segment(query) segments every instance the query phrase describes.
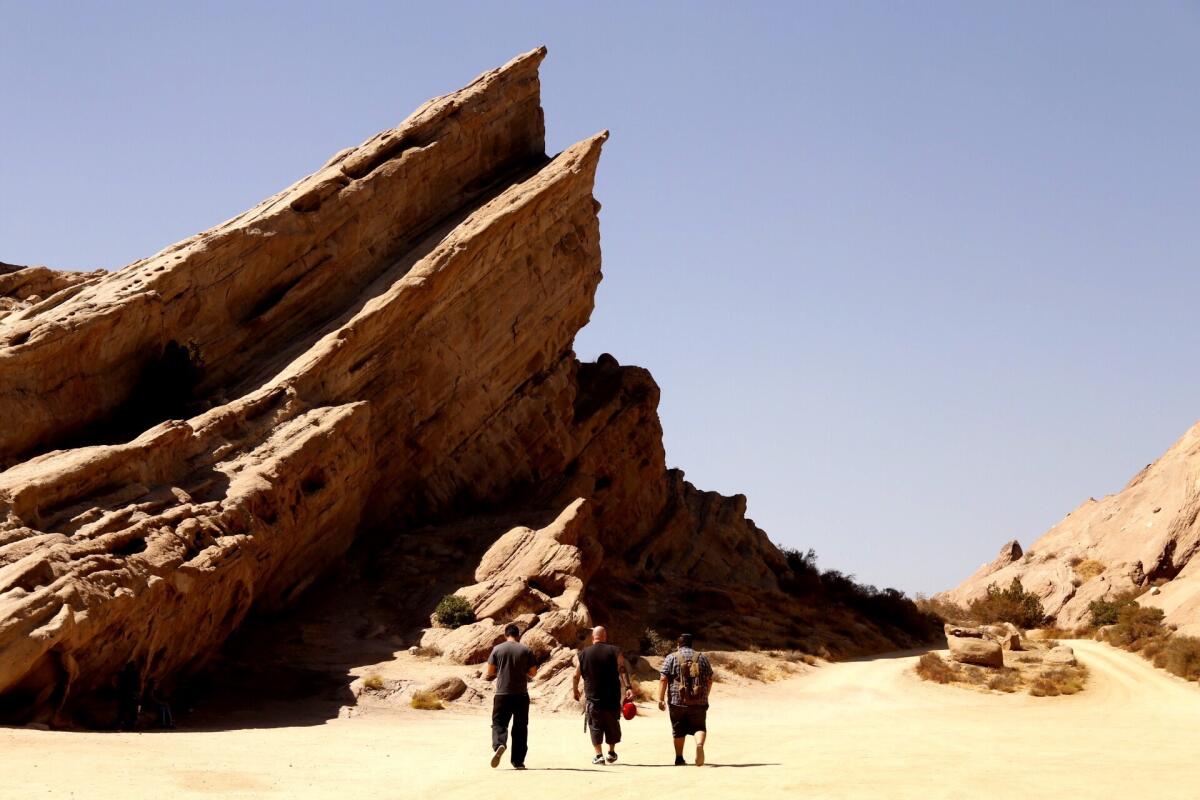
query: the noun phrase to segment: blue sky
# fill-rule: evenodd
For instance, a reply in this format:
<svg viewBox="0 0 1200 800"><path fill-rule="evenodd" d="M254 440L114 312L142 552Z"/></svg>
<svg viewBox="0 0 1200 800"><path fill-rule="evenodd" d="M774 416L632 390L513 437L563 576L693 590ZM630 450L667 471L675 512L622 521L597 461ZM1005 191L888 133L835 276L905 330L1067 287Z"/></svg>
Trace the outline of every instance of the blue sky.
<svg viewBox="0 0 1200 800"><path fill-rule="evenodd" d="M1014 536L1026 544L1084 499L1116 490L1200 417L1197 309L1200 283L1200 5L1193 3L493 3L98 3L0 2L0 261L78 268L118 267L236 214L320 165L332 153L397 123L418 105L541 43L551 50L542 72L549 142L552 151L603 128L612 130L599 176L605 270L596 313L576 344L584 359L606 352L651 369L661 385L668 460L702 488L746 493L751 515L778 542L817 550L822 562L874 583L929 593L957 582Z"/></svg>

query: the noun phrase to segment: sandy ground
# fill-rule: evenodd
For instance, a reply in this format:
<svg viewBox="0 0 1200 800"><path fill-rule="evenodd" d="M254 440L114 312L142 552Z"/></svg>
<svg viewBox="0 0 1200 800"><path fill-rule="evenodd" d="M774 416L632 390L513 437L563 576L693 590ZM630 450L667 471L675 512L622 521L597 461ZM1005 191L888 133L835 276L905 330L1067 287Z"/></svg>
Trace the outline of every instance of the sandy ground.
<svg viewBox="0 0 1200 800"><path fill-rule="evenodd" d="M619 766L592 767L580 716L562 714L533 717L528 772L489 768L488 721L481 710L380 712L303 727L263 727L204 732L109 734L0 729L0 798L74 797L91 799L156 797L313 798L472 798L510 792L520 796L694 797L951 798L967 797L1194 798L1200 795L1200 762L1196 734L1200 717L1200 689L1155 669L1137 657L1094 642L1072 642L1092 676L1087 691L1074 697L1050 698L988 694L924 683L912 676L913 654L831 665L790 680L760 686L716 687L710 717L709 764L703 768L670 766L672 755L666 716L651 710L626 725Z"/></svg>

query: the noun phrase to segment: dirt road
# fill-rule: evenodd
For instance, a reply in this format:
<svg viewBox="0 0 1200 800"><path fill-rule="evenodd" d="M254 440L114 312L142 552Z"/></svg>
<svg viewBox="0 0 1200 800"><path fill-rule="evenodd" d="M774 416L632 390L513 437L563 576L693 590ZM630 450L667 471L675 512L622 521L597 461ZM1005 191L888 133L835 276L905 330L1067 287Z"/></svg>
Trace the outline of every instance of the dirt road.
<svg viewBox="0 0 1200 800"><path fill-rule="evenodd" d="M0 798L76 797L93 799L153 797L320 798L476 798L505 790L521 796L636 798L695 797L946 798L1194 798L1200 795L1200 762L1196 734L1200 724L1200 689L1153 668L1137 657L1094 642L1072 642L1092 676L1086 693L1053 699L977 693L922 683L911 674L914 655L830 665L795 679L754 688L716 687L710 719L709 767L673 768L667 721L657 710L626 724L619 766L591 767L589 747L577 715L546 715L533 718L528 772L489 768L487 720L481 712L461 711L380 713L321 725L200 732L109 734L0 729Z"/></svg>

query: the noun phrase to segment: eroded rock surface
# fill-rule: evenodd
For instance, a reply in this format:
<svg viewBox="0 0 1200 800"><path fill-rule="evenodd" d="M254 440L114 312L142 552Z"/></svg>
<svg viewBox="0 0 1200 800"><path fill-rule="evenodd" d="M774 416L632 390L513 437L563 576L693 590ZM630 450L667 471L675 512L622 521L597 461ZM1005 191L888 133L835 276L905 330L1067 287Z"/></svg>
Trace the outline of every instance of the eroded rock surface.
<svg viewBox="0 0 1200 800"><path fill-rule="evenodd" d="M1087 622L1089 603L1124 593L1136 594L1140 603L1163 608L1166 622L1188 634L1200 636L1200 559L1194 558L1200 548L1200 425L1194 426L1160 458L1141 471L1119 492L1099 500L1089 499L1022 552L1015 541L1005 545L996 561L982 567L961 585L944 596L962 605L984 594L989 584L1007 587L1014 577L1020 579L1025 589L1038 594L1046 611L1061 627L1072 628Z"/></svg>
<svg viewBox="0 0 1200 800"><path fill-rule="evenodd" d="M362 573L400 606L424 607L441 576L418 564L458 565L487 536L473 583L459 583L483 619L475 625L436 634L438 647L454 662L477 663L511 617L525 618L548 680L561 680L580 635L598 614L626 640L652 625L691 629L709 640L787 644L825 630L841 652L881 650L906 641L892 628L848 607L814 609L779 592L789 568L781 554L746 516L746 498L699 491L666 465L657 410L659 390L647 371L606 357L580 364L570 348L591 313L600 273L599 207L591 192L605 132L582 141L552 158L545 154L538 71L545 50L537 49L422 107L395 128L336 155L321 169L240 216L113 273L75 275L0 271L11 306L0 315L0 588L0 720L49 719L57 714L103 725L114 676L127 664L162 687L204 665L251 613L288 607L358 540L370 553ZM419 540L432 560L421 562L408 546ZM495 531L489 513L519 521Z"/></svg>

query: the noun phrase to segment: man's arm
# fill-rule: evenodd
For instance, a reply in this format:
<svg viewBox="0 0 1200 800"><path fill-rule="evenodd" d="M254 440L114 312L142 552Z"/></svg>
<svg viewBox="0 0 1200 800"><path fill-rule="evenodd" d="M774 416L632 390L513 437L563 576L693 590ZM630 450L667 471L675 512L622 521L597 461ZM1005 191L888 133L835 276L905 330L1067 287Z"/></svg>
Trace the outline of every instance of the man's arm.
<svg viewBox="0 0 1200 800"><path fill-rule="evenodd" d="M579 682L581 678L581 667L577 658L572 680L572 690L573 696L576 701L579 701L581 697L581 692L579 686Z"/></svg>
<svg viewBox="0 0 1200 800"><path fill-rule="evenodd" d="M620 676L625 690L625 700L628 701L633 699L632 683L629 672L627 663L624 657L623 653L618 653L618 667Z"/></svg>
<svg viewBox="0 0 1200 800"><path fill-rule="evenodd" d="M494 649L489 655L486 668L486 672L484 676L485 680L492 681L497 677L497 668Z"/></svg>
<svg viewBox="0 0 1200 800"><path fill-rule="evenodd" d="M666 657L661 666L660 671L661 676L659 690L658 706L660 710L666 710L666 700L669 682L669 678L672 672L675 663L673 654Z"/></svg>

